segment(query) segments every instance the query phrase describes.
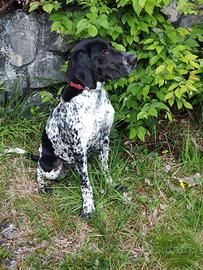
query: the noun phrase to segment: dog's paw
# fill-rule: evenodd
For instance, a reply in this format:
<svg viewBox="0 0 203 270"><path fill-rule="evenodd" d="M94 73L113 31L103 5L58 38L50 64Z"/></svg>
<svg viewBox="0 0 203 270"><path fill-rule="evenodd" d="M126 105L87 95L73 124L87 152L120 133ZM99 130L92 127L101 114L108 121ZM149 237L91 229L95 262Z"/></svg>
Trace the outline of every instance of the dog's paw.
<svg viewBox="0 0 203 270"><path fill-rule="evenodd" d="M111 176L107 176L106 178L106 182L110 185L113 185L113 182Z"/></svg>
<svg viewBox="0 0 203 270"><path fill-rule="evenodd" d="M80 217L85 220L86 219L88 218L96 212L96 211L95 207L90 208L92 209L87 209L87 207L83 207L80 213Z"/></svg>
<svg viewBox="0 0 203 270"><path fill-rule="evenodd" d="M43 187L45 188L39 188L38 191L39 194L51 194L53 191L53 189L48 187Z"/></svg>

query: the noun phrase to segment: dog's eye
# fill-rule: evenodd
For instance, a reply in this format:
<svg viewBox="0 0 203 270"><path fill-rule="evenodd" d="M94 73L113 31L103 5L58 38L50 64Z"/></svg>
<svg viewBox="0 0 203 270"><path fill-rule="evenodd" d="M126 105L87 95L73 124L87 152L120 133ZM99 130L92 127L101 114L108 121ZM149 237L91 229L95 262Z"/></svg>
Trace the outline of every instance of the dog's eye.
<svg viewBox="0 0 203 270"><path fill-rule="evenodd" d="M104 55L108 54L108 49L106 48L104 48L101 52L102 55Z"/></svg>

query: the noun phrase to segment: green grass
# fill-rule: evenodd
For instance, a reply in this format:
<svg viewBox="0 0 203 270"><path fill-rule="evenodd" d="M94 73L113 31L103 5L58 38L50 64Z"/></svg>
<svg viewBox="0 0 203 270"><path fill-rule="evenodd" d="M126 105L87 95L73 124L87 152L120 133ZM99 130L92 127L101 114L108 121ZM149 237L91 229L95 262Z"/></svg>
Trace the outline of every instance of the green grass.
<svg viewBox="0 0 203 270"><path fill-rule="evenodd" d="M16 114L11 110L10 114L1 116L0 141L0 161L1 165L0 182L1 215L0 224L6 221L15 224L19 230L12 240L6 241L5 236L1 239L3 246L0 251L2 263L1 269L4 269L3 262L6 258L17 260L19 269L63 269L67 270L84 269L124 270L133 269L155 269L168 270L181 269L200 270L203 266L203 214L202 187L203 179L201 178L196 186L185 185L185 189L181 187L177 179L203 172L203 161L202 152L194 146L194 128L188 127L177 127L176 132L185 132L184 139L177 146L182 151L178 158L173 156L174 145L169 145L165 152L155 150L149 151L145 144L137 146L127 147L118 136L111 141L110 165L114 185L121 184L128 188L128 198L114 188L106 184L100 165L95 155L90 158L89 173L94 192L94 196L97 213L87 220L80 220L79 215L81 206L80 181L78 175L73 171L60 181L52 183L53 195L39 195L36 190L35 176L36 164L23 156L3 153L4 149L11 147L21 147L36 154L39 143L45 116L37 114L28 119L23 119L20 113ZM202 127L195 129L195 133L202 134ZM170 168L167 172L166 165Z"/></svg>

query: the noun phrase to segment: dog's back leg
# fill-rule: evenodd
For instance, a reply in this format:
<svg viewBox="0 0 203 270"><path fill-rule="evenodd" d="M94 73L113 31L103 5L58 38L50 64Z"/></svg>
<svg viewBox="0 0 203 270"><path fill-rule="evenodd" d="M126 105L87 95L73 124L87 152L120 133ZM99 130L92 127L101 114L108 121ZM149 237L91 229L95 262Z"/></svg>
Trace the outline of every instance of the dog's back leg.
<svg viewBox="0 0 203 270"><path fill-rule="evenodd" d="M48 190L47 185L47 181L45 180L54 180L58 178L61 172L63 165L63 161L60 159L54 156L48 155L42 155L39 160L38 164L37 173L37 177L38 189L40 193L46 193Z"/></svg>

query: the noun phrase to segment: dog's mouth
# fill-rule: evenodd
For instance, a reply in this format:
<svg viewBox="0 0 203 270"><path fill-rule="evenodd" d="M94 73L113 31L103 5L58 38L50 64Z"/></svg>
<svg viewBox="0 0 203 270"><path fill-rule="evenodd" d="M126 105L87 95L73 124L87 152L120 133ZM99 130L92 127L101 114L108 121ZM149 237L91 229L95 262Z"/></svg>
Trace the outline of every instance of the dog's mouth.
<svg viewBox="0 0 203 270"><path fill-rule="evenodd" d="M126 70L126 72L127 74L125 75L129 75L136 66L137 64L137 57L134 55L126 53L123 53L123 64Z"/></svg>
<svg viewBox="0 0 203 270"><path fill-rule="evenodd" d="M96 57L94 60L94 70L95 76L97 79L97 81L104 81L109 80L114 81L119 79L119 78L128 76L136 66L137 62L137 58L135 55L124 52L125 53L121 52L112 51L105 59L101 57Z"/></svg>
<svg viewBox="0 0 203 270"><path fill-rule="evenodd" d="M137 60L136 56L132 55L133 54L122 53L120 58L119 60L121 61L116 62L110 66L109 67L106 71L107 71L105 78L112 81L118 80L119 78L128 76L133 70L136 66L137 64Z"/></svg>

